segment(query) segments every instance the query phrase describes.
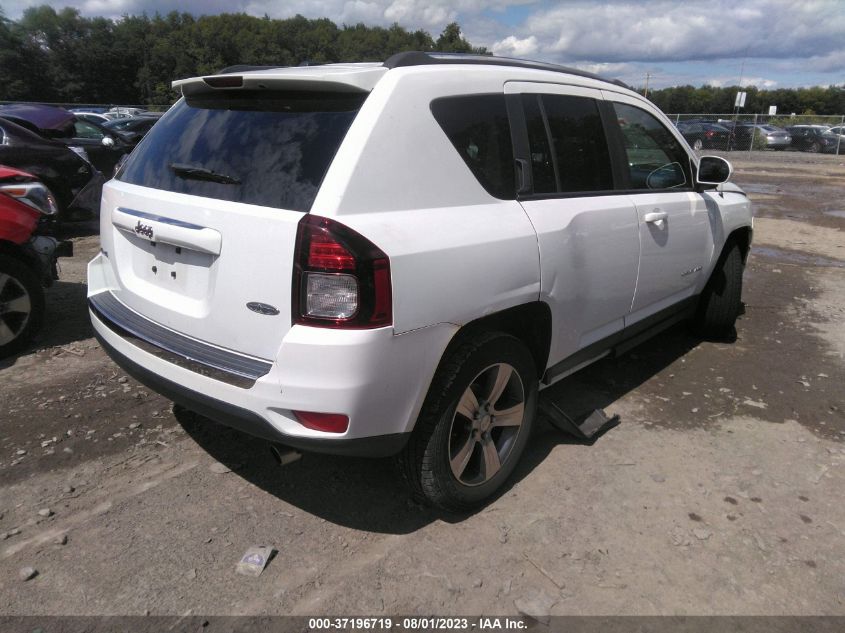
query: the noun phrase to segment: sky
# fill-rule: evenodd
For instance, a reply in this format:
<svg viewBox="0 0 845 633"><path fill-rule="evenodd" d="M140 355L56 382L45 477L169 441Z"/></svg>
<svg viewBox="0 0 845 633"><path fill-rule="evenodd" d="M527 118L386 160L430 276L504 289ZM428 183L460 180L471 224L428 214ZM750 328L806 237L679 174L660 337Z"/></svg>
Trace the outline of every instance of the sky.
<svg viewBox="0 0 845 633"><path fill-rule="evenodd" d="M621 80L636 87L648 86L658 88L676 85L755 85L760 88L845 85L845 0L711 0L696 2L677 0L607 0L599 3L582 0L101 0L0 0L0 6L8 18L17 19L29 5L49 4L57 9L68 6L77 8L83 15L116 18L126 14L184 11L196 15L229 12L284 18L299 14L311 18L328 17L338 24L399 25L409 29L423 28L436 37L449 22L458 21L466 38L476 46L485 46L496 55L527 58L572 66Z"/></svg>

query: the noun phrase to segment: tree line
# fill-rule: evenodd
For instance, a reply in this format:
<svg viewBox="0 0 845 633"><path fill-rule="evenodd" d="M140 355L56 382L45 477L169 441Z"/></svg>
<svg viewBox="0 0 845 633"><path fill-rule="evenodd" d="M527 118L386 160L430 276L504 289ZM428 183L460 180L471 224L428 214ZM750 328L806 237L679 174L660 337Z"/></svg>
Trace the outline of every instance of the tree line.
<svg viewBox="0 0 845 633"><path fill-rule="evenodd" d="M777 115L803 114L810 115L845 115L845 86L813 87L800 88L760 89L754 86L739 87L735 86L723 87L705 86L697 88L687 85L648 91L648 98L666 113L695 114L721 114L733 112L736 95L739 90L747 93L745 106L738 112L746 114L768 114L770 106L777 106Z"/></svg>
<svg viewBox="0 0 845 633"><path fill-rule="evenodd" d="M343 61L382 61L397 52L415 50L428 51L488 53L483 47L475 47L465 39L457 22L448 25L436 39L424 30L409 31L397 24L387 28L360 24L339 26L327 18L309 19L299 15L285 20L234 14L195 17L188 13L124 16L117 20L84 17L74 8L55 9L46 5L27 8L19 20L6 19L0 7L0 100L101 104L171 104L175 97L169 83L175 79L214 73L229 65L244 64L285 66ZM767 113L770 105L778 105L778 114L845 114L845 87L762 90L750 85L741 89L748 93L744 113ZM648 97L667 113L732 113L737 87L681 86L649 91Z"/></svg>
<svg viewBox="0 0 845 633"><path fill-rule="evenodd" d="M359 24L338 26L328 18L308 19L300 15L287 19L258 18L240 13L195 17L187 13L125 16L118 20L82 17L77 9L65 8L58 12L48 5L28 8L20 19L14 22L0 13L0 100L72 103L171 104L176 96L169 86L173 79L212 74L234 64L291 66L346 61L382 61L394 53L414 50L486 54L486 49L472 46L463 36L457 23L448 24L436 40L425 30L410 31L396 24L388 28Z"/></svg>

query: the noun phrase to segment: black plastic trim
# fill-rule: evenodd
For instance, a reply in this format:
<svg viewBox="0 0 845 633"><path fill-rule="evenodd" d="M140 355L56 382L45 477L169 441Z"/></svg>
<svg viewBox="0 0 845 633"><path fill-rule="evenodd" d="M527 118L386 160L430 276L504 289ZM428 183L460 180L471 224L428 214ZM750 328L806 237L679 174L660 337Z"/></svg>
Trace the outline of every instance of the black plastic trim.
<svg viewBox="0 0 845 633"><path fill-rule="evenodd" d="M687 187L680 187L669 189L630 189L571 192L528 194L520 195L518 199L521 201L527 201L549 199L584 198L592 197L615 196L624 195L633 196L647 194L653 194L683 192L691 193L696 192L695 189Z"/></svg>
<svg viewBox="0 0 845 633"><path fill-rule="evenodd" d="M272 363L268 361L244 356L212 346L168 329L141 316L125 306L108 291L89 297L89 306L105 325L123 336L130 335L189 361L249 380L253 383L258 378L268 373L272 367ZM206 373L191 366L186 367L198 373Z"/></svg>
<svg viewBox="0 0 845 633"><path fill-rule="evenodd" d="M388 58L383 65L390 69L402 67L449 64L487 65L511 67L557 72L600 81L629 89L627 85L618 80L610 79L583 70L547 63L517 58L499 57L487 55L456 53L430 53L419 51L409 51L396 54Z"/></svg>
<svg viewBox="0 0 845 633"><path fill-rule="evenodd" d="M547 369L542 379L543 384L549 384L557 377L589 361L611 354L618 356L638 345L659 332L693 315L698 304L699 296L695 295L660 311L578 351Z"/></svg>
<svg viewBox="0 0 845 633"><path fill-rule="evenodd" d="M351 439L319 439L291 436L280 432L266 420L253 412L189 389L165 378L141 366L120 353L95 331L96 337L107 354L128 374L143 384L176 403L213 421L262 439L304 451L358 457L386 457L399 453L407 442L411 433L402 433Z"/></svg>

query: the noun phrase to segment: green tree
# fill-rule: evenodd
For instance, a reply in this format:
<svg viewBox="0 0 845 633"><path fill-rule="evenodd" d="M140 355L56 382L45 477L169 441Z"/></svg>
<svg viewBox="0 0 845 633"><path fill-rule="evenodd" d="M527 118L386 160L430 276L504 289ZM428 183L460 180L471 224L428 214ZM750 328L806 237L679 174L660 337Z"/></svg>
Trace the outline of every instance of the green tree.
<svg viewBox="0 0 845 633"><path fill-rule="evenodd" d="M460 25L456 22L452 22L446 26L438 38L435 44L436 50L442 52L465 53L487 54L486 48L478 48L474 47L463 37Z"/></svg>

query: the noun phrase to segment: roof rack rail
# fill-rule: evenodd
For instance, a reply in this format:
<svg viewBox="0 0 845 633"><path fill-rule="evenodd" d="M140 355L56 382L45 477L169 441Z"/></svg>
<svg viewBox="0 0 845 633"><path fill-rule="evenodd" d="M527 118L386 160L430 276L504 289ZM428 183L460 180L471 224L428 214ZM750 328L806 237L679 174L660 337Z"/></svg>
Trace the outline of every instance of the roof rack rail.
<svg viewBox="0 0 845 633"><path fill-rule="evenodd" d="M414 51L409 51L395 54L387 59L383 65L390 69L401 67L446 64L460 64L493 65L525 68L564 73L611 83L626 88L630 88L618 79L609 79L596 74L581 70L549 63L516 58L500 57L489 55L457 53L446 53Z"/></svg>

